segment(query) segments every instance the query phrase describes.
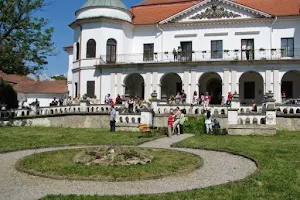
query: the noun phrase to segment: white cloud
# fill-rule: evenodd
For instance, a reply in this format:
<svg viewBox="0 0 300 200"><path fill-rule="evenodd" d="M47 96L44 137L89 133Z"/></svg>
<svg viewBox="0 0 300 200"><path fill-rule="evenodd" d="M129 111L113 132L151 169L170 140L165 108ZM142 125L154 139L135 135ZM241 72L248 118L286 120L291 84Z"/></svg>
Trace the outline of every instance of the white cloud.
<svg viewBox="0 0 300 200"><path fill-rule="evenodd" d="M38 76L35 75L31 74L27 75L28 77L32 79L37 81L38 80L37 76L40 78L39 79L40 81L51 80L51 77L47 74L45 72L41 72L43 73L37 75Z"/></svg>

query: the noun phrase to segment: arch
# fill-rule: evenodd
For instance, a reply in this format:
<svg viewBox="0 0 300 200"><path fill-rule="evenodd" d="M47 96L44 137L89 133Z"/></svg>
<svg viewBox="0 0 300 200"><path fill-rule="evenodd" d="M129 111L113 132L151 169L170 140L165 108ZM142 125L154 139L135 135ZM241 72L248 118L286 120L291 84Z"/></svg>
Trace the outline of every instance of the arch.
<svg viewBox="0 0 300 200"><path fill-rule="evenodd" d="M243 120L244 119L240 118L239 117L238 124L242 125L243 124Z"/></svg>
<svg viewBox="0 0 300 200"><path fill-rule="evenodd" d="M300 84L300 71L295 70L291 70L291 71L286 72L283 76L281 80L281 94L285 93L286 99L282 98L282 101L284 101L287 99L296 98L300 98L300 92L298 88L298 87Z"/></svg>
<svg viewBox="0 0 300 200"><path fill-rule="evenodd" d="M245 120L245 124L249 124L247 125L251 124L250 118L246 118Z"/></svg>
<svg viewBox="0 0 300 200"><path fill-rule="evenodd" d="M80 54L80 45L78 41L76 44L76 60L79 60Z"/></svg>
<svg viewBox="0 0 300 200"><path fill-rule="evenodd" d="M125 90L125 94L131 96L131 97L136 96L137 96L143 99L145 98L145 83L144 79L141 75L137 73L135 73L127 75L125 79L124 80Z"/></svg>
<svg viewBox="0 0 300 200"><path fill-rule="evenodd" d="M294 110L291 108L289 112L289 114L294 114Z"/></svg>
<svg viewBox="0 0 300 200"><path fill-rule="evenodd" d="M263 98L264 92L264 80L262 76L257 72L253 71L249 71L244 73L243 73L239 79L239 88L240 100L242 104L251 104L253 100L255 100L257 104L261 104Z"/></svg>
<svg viewBox="0 0 300 200"><path fill-rule="evenodd" d="M254 118L253 120L253 124L258 124L258 122L257 118Z"/></svg>
<svg viewBox="0 0 300 200"><path fill-rule="evenodd" d="M202 74L200 78L199 79L199 96L201 96L201 94L205 94L207 91L211 96L211 104L221 104L222 98L222 79L220 75L218 73L214 72L207 72L203 74Z"/></svg>
<svg viewBox="0 0 300 200"><path fill-rule="evenodd" d="M93 39L89 39L87 43L86 52L86 58L95 58L96 56L96 41Z"/></svg>
<svg viewBox="0 0 300 200"><path fill-rule="evenodd" d="M114 39L111 38L107 40L106 51L106 62L109 63L116 63L116 59L117 45L117 41Z"/></svg>
<svg viewBox="0 0 300 200"><path fill-rule="evenodd" d="M266 119L265 118L261 118L260 123L261 124L266 124Z"/></svg>
<svg viewBox="0 0 300 200"><path fill-rule="evenodd" d="M180 76L176 73L167 73L162 77L160 83L161 81L161 99L169 101L169 100L172 95L175 97L177 93L177 92L181 92L182 88L182 80Z"/></svg>

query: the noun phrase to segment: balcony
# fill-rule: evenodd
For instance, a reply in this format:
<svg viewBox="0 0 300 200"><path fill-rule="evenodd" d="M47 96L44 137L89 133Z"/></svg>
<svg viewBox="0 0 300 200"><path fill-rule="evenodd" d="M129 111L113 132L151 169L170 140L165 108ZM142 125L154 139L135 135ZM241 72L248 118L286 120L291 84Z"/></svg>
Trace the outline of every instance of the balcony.
<svg viewBox="0 0 300 200"><path fill-rule="evenodd" d="M101 55L97 60L97 66L113 65L128 64L165 63L184 62L193 62L216 61L214 62L223 61L246 61L279 60L300 60L300 49L287 50L281 49L264 49L260 49L250 50L234 50L212 51L199 51L185 52L179 53L175 55L171 52L162 52L150 54L142 54L144 53L136 54L121 54L106 56L108 55Z"/></svg>

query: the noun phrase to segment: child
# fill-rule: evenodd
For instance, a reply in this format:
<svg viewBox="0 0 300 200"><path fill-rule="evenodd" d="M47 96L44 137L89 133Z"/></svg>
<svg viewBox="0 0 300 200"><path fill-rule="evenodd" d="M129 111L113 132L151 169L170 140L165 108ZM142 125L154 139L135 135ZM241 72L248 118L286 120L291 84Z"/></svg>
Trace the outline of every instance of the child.
<svg viewBox="0 0 300 200"><path fill-rule="evenodd" d="M169 138L170 137L172 136L172 129L174 120L173 119L173 110L171 109L168 116L168 133L167 133Z"/></svg>

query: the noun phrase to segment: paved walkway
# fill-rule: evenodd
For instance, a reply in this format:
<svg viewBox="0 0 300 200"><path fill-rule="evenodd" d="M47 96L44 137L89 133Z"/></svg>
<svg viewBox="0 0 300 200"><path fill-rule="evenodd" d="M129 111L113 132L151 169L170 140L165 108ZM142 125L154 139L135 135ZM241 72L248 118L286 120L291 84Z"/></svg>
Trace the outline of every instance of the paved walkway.
<svg viewBox="0 0 300 200"><path fill-rule="evenodd" d="M222 184L232 181L243 179L253 173L256 169L255 163L245 158L226 153L220 152L202 150L186 149L175 149L177 150L189 152L199 155L204 159L204 163L203 167L187 175L168 177L160 179L130 182L105 182L83 181L56 180L28 175L17 171L14 166L18 159L31 154L60 149L81 148L79 147L67 147L63 148L52 148L33 150L29 150L0 154L0 200L29 200L38 199L49 194L67 194L106 195L120 195L149 194L162 193L188 190ZM141 147L147 147L170 148L171 144L192 136L187 134L182 136L174 136L171 138L164 138L143 144Z"/></svg>

